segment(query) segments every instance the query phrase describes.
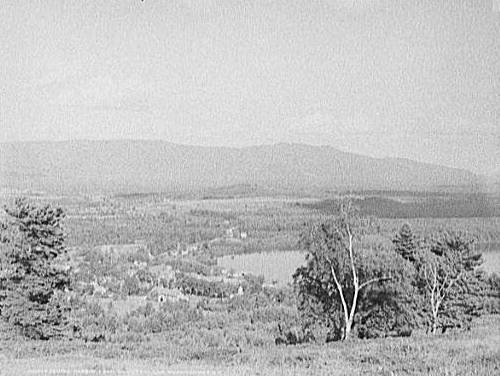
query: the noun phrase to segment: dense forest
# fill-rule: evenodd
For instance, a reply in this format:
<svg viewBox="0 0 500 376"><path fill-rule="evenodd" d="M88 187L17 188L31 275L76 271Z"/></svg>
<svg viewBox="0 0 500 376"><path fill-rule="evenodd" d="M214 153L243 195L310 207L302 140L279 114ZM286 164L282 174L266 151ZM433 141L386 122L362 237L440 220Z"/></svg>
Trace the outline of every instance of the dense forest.
<svg viewBox="0 0 500 376"><path fill-rule="evenodd" d="M377 216L383 218L462 218L493 217L500 216L500 205L497 198L484 194L476 193L478 194L445 194L421 195L406 197L369 196L353 199L354 204L359 207L363 215L372 216ZM315 203L304 204L308 207L328 212L332 210L336 202L332 198Z"/></svg>

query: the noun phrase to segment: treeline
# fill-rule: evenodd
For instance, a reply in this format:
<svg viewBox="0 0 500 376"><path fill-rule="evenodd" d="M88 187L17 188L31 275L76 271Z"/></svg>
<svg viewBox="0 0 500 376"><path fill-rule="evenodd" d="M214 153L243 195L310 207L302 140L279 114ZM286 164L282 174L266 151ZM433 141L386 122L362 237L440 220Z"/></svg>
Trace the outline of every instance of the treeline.
<svg viewBox="0 0 500 376"><path fill-rule="evenodd" d="M389 198L381 196L374 196L362 198L352 198L353 204L359 207L361 214L367 216L376 216L382 218L456 218L493 217L500 216L500 205L494 198L484 194L472 194L456 195L444 196L421 197L408 202L400 201L394 198ZM309 208L326 212L332 212L336 204L336 200L324 200L317 203L303 204Z"/></svg>

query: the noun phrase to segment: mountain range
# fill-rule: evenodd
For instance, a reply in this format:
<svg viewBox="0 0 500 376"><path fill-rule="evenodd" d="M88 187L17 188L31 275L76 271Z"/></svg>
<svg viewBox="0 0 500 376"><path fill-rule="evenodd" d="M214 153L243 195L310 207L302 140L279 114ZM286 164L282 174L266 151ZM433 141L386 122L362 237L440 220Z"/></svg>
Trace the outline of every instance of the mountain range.
<svg viewBox="0 0 500 376"><path fill-rule="evenodd" d="M421 191L447 189L478 189L484 181L483 177L470 171L396 158L376 158L344 152L328 146L314 146L302 144L280 144L239 148L187 146L161 141L128 140L104 141L81 141L0 143L0 188L9 189L65 193L74 192L130 193L139 192L177 192L209 188L244 185L258 187L276 192L307 192L317 190L341 190L372 189Z"/></svg>

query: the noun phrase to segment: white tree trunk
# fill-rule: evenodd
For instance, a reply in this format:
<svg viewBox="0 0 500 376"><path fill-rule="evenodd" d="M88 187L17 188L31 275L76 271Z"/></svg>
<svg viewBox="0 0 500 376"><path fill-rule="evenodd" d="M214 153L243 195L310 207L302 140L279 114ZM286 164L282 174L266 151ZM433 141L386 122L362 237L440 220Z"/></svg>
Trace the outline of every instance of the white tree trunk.
<svg viewBox="0 0 500 376"><path fill-rule="evenodd" d="M389 279L385 277L381 278L373 278L361 284L359 282L353 256L353 236L348 226L347 228L349 243L349 258L353 279L353 286L354 288L352 304L349 310L345 298L342 286L339 281L332 263L330 261L330 265L333 278L340 297L341 302L344 315L344 328L342 340L346 340L350 338L352 333L352 328L354 323L354 319L357 307L359 292L365 287L373 283Z"/></svg>

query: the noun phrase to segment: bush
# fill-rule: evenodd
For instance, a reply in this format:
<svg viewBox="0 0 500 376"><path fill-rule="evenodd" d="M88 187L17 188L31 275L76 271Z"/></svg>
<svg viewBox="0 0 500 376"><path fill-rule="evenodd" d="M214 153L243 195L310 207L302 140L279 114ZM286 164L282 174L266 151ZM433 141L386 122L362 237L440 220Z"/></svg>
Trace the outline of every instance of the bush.
<svg viewBox="0 0 500 376"><path fill-rule="evenodd" d="M500 276L496 272L486 277L487 290L485 296L485 311L491 314L500 314Z"/></svg>
<svg viewBox="0 0 500 376"><path fill-rule="evenodd" d="M71 337L81 339L87 342L92 342L109 341L115 338L120 325L117 315L105 310L99 303L77 298L73 298L71 305L72 308L70 317L71 333L68 333Z"/></svg>
<svg viewBox="0 0 500 376"><path fill-rule="evenodd" d="M186 325L193 326L202 319L201 311L195 308L190 308L186 302L172 303L167 302L156 308L150 303L131 312L126 315L123 320L123 325L128 331L146 334L152 334L175 330Z"/></svg>

